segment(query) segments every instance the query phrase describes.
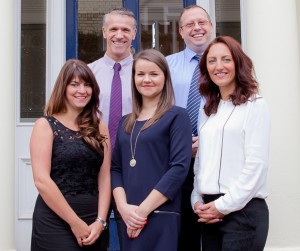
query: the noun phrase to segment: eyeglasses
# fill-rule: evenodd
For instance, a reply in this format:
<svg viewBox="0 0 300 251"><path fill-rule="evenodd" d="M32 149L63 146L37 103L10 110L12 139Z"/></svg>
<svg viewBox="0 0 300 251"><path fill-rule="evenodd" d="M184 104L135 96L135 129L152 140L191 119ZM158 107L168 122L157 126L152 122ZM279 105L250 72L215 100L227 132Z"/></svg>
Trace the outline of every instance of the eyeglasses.
<svg viewBox="0 0 300 251"><path fill-rule="evenodd" d="M191 22L181 26L180 28L183 29L185 27L188 29L193 29L196 25L196 24L201 27L203 27L207 25L209 21L207 20L199 20L201 21Z"/></svg>

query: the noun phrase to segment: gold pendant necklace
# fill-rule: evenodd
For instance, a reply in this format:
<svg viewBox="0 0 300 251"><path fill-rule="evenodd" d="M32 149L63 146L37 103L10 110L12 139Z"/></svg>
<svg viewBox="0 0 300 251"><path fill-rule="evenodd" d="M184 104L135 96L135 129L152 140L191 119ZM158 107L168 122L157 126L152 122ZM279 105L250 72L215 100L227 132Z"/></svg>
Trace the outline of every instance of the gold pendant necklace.
<svg viewBox="0 0 300 251"><path fill-rule="evenodd" d="M135 155L137 143L138 138L143 128L143 125L141 128L136 137L134 147L133 149L132 141L132 137L134 129L136 122L135 120L133 127L132 126L132 131L130 137L130 141L131 157L132 157L129 163L131 167L135 167L137 162L136 163ZM148 120L144 123L146 124Z"/></svg>

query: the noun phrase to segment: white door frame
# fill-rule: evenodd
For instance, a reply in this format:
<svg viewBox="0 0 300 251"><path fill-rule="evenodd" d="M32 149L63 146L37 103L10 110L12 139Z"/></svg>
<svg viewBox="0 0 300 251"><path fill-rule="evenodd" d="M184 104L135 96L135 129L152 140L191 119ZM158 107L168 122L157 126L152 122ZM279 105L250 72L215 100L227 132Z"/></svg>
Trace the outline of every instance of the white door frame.
<svg viewBox="0 0 300 251"><path fill-rule="evenodd" d="M30 251L31 230L32 220L32 214L37 194L37 191L33 183L30 157L29 146L30 135L34 122L20 122L20 92L21 88L20 84L21 56L21 0L15 0L16 4L15 13L16 26L15 33L16 42L15 46L16 56L16 90L16 98L15 102L16 106L15 117L16 117L15 136L15 246L17 251ZM48 100L59 71L65 60L65 56L66 38L65 40L66 6L65 1L46 0L46 14L47 12L46 26L46 100Z"/></svg>

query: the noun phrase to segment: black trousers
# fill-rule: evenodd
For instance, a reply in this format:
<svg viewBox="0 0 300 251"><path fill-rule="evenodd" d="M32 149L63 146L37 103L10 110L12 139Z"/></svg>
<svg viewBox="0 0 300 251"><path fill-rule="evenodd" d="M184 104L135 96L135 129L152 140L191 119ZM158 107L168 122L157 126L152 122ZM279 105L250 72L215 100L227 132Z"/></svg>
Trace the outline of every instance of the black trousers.
<svg viewBox="0 0 300 251"><path fill-rule="evenodd" d="M182 213L181 222L181 229L179 239L178 251L200 251L201 233L201 224L197 222L198 216L194 212L191 206L191 193L193 189L194 174L193 169L195 159L193 157L190 166L188 175L182 188L182 192L181 215Z"/></svg>
<svg viewBox="0 0 300 251"><path fill-rule="evenodd" d="M267 239L269 224L269 211L266 203L264 199L253 198L243 209L229 214L224 217L222 222L211 224L203 224L202 245L203 251L263 251ZM204 199L206 203L209 202Z"/></svg>

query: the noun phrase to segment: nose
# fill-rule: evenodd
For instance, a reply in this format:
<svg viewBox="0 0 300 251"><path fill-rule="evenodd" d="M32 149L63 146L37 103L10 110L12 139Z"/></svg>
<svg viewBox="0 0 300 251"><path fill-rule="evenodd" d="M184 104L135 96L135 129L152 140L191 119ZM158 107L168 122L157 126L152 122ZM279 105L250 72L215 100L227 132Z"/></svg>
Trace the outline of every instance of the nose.
<svg viewBox="0 0 300 251"><path fill-rule="evenodd" d="M223 68L223 64L221 60L217 60L216 65L217 70L218 69L222 69Z"/></svg>
<svg viewBox="0 0 300 251"><path fill-rule="evenodd" d="M144 77L143 81L145 82L149 82L150 80L150 78L148 74L147 73Z"/></svg>
<svg viewBox="0 0 300 251"><path fill-rule="evenodd" d="M77 91L78 89L78 93L79 92L83 93L86 92L86 89L84 84L80 84L78 87Z"/></svg>
<svg viewBox="0 0 300 251"><path fill-rule="evenodd" d="M118 31L117 29L116 36L116 37L120 38L123 37L123 31L119 29Z"/></svg>

